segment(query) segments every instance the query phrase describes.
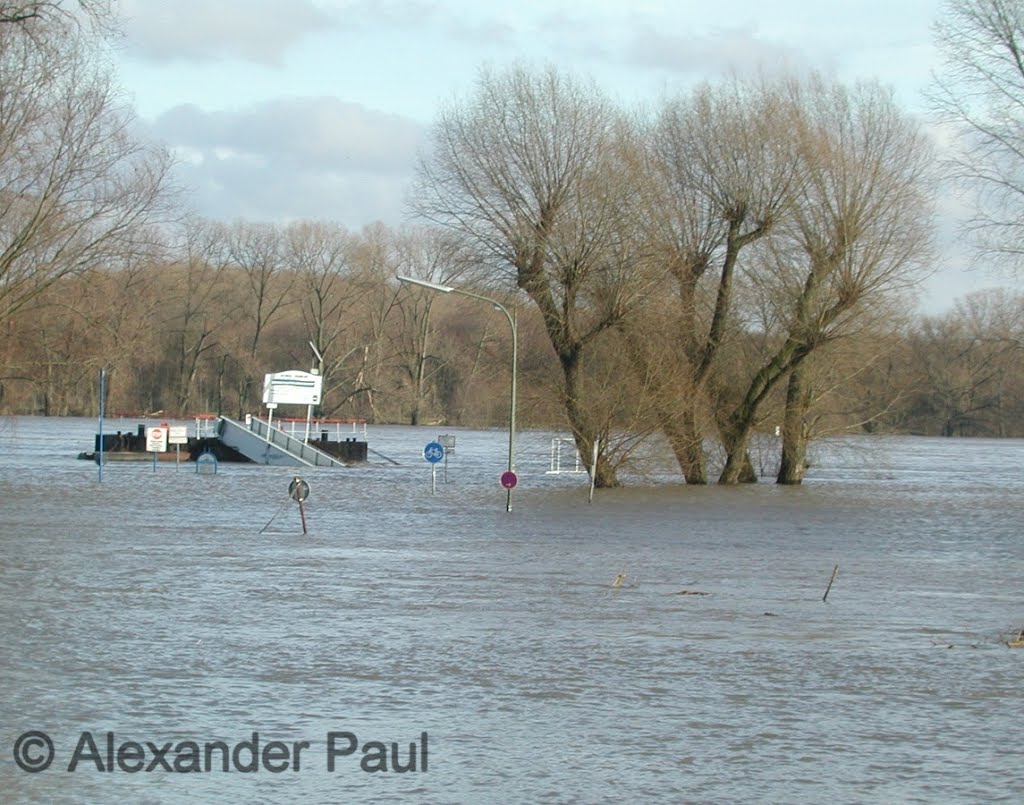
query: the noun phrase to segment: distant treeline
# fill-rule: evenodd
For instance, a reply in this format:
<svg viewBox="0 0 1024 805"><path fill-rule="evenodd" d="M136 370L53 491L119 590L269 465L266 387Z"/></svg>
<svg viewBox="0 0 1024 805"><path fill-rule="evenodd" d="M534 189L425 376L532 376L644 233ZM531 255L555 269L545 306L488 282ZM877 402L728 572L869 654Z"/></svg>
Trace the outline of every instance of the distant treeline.
<svg viewBox="0 0 1024 805"><path fill-rule="evenodd" d="M285 226L191 222L181 261L124 266L64 277L4 321L5 336L0 343L0 408L5 414L96 415L100 367L108 373L108 412L184 416L206 412L236 415L260 410L262 377L266 372L316 367L326 378L322 416L364 418L372 422L499 426L507 423L511 357L510 328L500 313L473 299L432 293L396 282L395 275L428 273L432 262L453 259L454 246L436 231L373 226L355 234L335 225L307 222ZM815 433L856 431L958 436L1024 436L1024 296L989 290L967 296L942 316L906 316L829 346L814 358L814 397L809 424ZM525 427L566 427L556 360L536 310L524 303L519 308L519 422ZM636 426L640 402L647 392L627 365L619 335L609 330L586 368L623 427ZM764 332L751 328L732 338L728 367L745 377L764 357ZM782 422L782 391L760 413L760 429L772 430ZM325 360L315 361L311 340Z"/></svg>

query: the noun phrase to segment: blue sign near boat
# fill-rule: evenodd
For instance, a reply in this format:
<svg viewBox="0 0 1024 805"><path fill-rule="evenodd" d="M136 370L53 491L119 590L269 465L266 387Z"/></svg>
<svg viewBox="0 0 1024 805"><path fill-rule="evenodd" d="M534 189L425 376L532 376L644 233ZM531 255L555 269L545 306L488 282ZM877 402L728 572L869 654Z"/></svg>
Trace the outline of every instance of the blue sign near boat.
<svg viewBox="0 0 1024 805"><path fill-rule="evenodd" d="M425 460L431 464L435 464L441 461L444 457L444 448L439 442L430 442L425 447L423 453Z"/></svg>

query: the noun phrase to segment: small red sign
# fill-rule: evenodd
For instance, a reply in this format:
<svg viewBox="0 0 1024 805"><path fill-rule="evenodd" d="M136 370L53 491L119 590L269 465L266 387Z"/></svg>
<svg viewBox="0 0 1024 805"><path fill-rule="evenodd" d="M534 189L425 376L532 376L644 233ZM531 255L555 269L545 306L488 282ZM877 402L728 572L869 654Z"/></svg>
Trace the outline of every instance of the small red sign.
<svg viewBox="0 0 1024 805"><path fill-rule="evenodd" d="M512 471L506 471L501 475L500 482L502 487L506 489L512 489L517 486L518 480L516 473Z"/></svg>

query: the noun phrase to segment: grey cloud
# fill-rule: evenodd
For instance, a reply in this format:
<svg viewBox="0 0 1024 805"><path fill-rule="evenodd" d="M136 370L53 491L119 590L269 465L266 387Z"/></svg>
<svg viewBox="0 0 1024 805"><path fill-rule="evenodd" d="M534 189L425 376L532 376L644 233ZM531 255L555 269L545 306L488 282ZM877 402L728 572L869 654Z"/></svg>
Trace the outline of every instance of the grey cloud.
<svg viewBox="0 0 1024 805"><path fill-rule="evenodd" d="M313 99L280 99L237 112L205 112L193 106L178 106L158 118L152 126L153 134L181 155L179 178L196 192L195 202L199 212L210 217L263 219L328 218L356 228L377 219L394 222L401 216L402 204L423 133L415 122L330 98Z"/></svg>
<svg viewBox="0 0 1024 805"><path fill-rule="evenodd" d="M279 64L286 50L307 35L336 26L337 21L307 0L174 0L122 0L121 14L127 52L135 58L156 62L183 61L207 62L233 58L264 64Z"/></svg>
<svg viewBox="0 0 1024 805"><path fill-rule="evenodd" d="M640 67L662 69L670 72L707 74L735 69L741 71L754 68L792 65L803 60L795 50L759 39L755 30L748 28L721 29L699 36L689 36L664 34L650 27L643 27L636 30L625 50L624 57L627 62Z"/></svg>

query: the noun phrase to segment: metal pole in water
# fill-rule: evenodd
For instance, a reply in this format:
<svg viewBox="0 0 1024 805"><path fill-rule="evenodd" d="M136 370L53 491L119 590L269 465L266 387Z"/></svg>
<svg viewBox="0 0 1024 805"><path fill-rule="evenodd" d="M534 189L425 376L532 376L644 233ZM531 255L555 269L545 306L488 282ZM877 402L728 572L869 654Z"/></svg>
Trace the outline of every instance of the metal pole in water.
<svg viewBox="0 0 1024 805"><path fill-rule="evenodd" d="M499 301L467 290L405 276L397 276L400 282L427 288L440 293L453 293L476 299L490 304L503 313L510 326L512 341L512 354L510 396L508 452L508 463L507 472L509 476L514 478L515 462L517 375L518 352L517 337L517 308L513 307L511 311ZM506 489L506 512L512 512L511 499L512 489L515 485L514 481Z"/></svg>
<svg viewBox="0 0 1024 805"><path fill-rule="evenodd" d="M103 433L103 429L105 410L105 368L101 368L99 380L99 438L98 461L98 481L102 483L103 477L103 462L104 456L103 452L104 446Z"/></svg>
<svg viewBox="0 0 1024 805"><path fill-rule="evenodd" d="M432 485L432 494L436 494L436 463L431 463Z"/></svg>
<svg viewBox="0 0 1024 805"><path fill-rule="evenodd" d="M307 528L307 524L304 509L304 504L303 499L299 499L298 503L303 530L303 536L308 534Z"/></svg>
<svg viewBox="0 0 1024 805"><path fill-rule="evenodd" d="M589 502L592 503L595 489L597 464L599 449L599 443L596 438L593 445L593 451L591 469L591 480L589 496Z"/></svg>

